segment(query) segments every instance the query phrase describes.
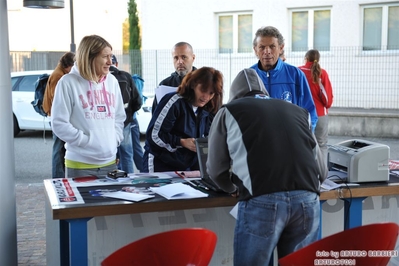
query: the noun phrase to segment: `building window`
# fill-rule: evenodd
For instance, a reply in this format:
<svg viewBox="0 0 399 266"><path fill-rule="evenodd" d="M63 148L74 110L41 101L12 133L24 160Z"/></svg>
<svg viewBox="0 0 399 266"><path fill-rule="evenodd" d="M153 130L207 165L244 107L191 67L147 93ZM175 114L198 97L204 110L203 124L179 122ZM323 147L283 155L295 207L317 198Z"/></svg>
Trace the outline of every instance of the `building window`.
<svg viewBox="0 0 399 266"><path fill-rule="evenodd" d="M218 20L219 40L219 53L248 53L252 51L252 14L224 14L218 16Z"/></svg>
<svg viewBox="0 0 399 266"><path fill-rule="evenodd" d="M363 51L374 50L395 50L399 49L399 5L394 5L364 6L362 11L363 15Z"/></svg>
<svg viewBox="0 0 399 266"><path fill-rule="evenodd" d="M304 10L292 11L291 20L292 28L291 26L291 31L292 51L306 51L310 48L318 49L320 51L330 51L330 40L331 18L331 10L327 9L320 10L320 9Z"/></svg>

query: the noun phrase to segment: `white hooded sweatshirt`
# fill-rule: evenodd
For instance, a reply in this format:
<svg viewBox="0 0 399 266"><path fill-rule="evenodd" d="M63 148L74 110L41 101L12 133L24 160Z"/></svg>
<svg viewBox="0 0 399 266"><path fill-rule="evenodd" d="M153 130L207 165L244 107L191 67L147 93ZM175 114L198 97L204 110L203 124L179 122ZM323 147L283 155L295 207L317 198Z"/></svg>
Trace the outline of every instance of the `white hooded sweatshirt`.
<svg viewBox="0 0 399 266"><path fill-rule="evenodd" d="M65 159L88 164L103 165L109 163L116 158L117 148L123 139L123 123L126 117L118 82L112 74L108 74L98 83L88 81L81 76L75 63L70 73L63 76L57 84L51 111L51 120L53 132L61 139L67 143L65 144L66 152Z"/></svg>

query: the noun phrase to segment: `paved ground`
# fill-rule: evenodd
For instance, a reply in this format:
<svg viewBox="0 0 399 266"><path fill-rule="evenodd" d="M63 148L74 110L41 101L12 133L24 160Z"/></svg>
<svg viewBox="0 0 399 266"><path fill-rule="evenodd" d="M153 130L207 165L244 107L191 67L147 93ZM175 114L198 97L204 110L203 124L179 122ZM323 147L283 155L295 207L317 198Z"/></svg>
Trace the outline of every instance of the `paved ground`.
<svg viewBox="0 0 399 266"><path fill-rule="evenodd" d="M46 266L46 248L45 225L45 200L43 183L16 183L17 224L18 254L18 266ZM399 139L368 139L371 141L388 145L391 149L391 159L399 159ZM353 138L345 136L341 137L337 137L331 136L329 143L332 144L345 140L351 139ZM28 201L26 195L30 196Z"/></svg>
<svg viewBox="0 0 399 266"><path fill-rule="evenodd" d="M16 184L17 224L18 257L18 265L31 266L46 266L46 247L45 224L45 204L44 187L42 183L37 183L35 184ZM26 195L30 196L28 201Z"/></svg>

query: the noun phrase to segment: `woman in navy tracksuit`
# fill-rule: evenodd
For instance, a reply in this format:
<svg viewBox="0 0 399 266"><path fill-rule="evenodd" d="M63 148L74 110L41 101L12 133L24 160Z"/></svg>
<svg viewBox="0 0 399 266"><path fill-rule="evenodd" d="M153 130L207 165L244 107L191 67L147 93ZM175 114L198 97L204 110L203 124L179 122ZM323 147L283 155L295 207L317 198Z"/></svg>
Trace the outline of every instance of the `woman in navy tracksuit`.
<svg viewBox="0 0 399 266"><path fill-rule="evenodd" d="M221 72L213 68L207 67L203 67L187 74L178 88L176 92L166 94L160 101L155 110L147 130L144 149L145 151L143 159L143 172L155 172L176 171L199 170L195 144L195 138L203 137L207 136L214 116L222 104L223 94L223 77Z"/></svg>

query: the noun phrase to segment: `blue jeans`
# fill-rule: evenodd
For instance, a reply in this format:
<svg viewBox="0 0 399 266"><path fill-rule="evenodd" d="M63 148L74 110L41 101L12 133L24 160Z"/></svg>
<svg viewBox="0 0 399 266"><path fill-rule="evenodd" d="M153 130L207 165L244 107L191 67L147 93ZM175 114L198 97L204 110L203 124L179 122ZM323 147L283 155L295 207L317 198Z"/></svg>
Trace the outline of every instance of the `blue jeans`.
<svg viewBox="0 0 399 266"><path fill-rule="evenodd" d="M134 172L133 165L133 151L131 133L130 126L130 122L125 128L124 126L123 134L124 138L123 140L118 148L118 156L119 158L118 169L122 170L128 173L132 173Z"/></svg>
<svg viewBox="0 0 399 266"><path fill-rule="evenodd" d="M140 131L138 122L136 118L134 116L133 120L130 125L133 150L133 160L137 170L142 171L143 165L143 150L140 141Z"/></svg>
<svg viewBox="0 0 399 266"><path fill-rule="evenodd" d="M65 176L65 165L64 161L66 149L65 151L65 142L60 139L53 133L53 139L52 160L52 178L64 178Z"/></svg>
<svg viewBox="0 0 399 266"><path fill-rule="evenodd" d="M302 190L294 191L280 192L258 196L247 201L240 201L238 207L238 215L235 228L234 249L234 266L249 265L269 265L270 259L275 247L277 246L278 256L280 258L317 240L318 236L320 216L319 197L316 193Z"/></svg>

